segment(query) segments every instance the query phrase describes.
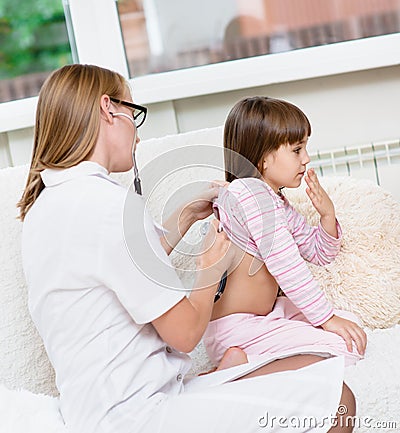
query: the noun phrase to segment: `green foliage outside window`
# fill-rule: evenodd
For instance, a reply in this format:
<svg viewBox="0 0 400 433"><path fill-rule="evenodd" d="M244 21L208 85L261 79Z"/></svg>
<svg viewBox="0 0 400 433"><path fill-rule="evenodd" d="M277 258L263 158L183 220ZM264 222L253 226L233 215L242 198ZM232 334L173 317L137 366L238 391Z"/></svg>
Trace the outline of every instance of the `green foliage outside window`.
<svg viewBox="0 0 400 433"><path fill-rule="evenodd" d="M59 67L72 62L70 46L68 40L62 1L58 0L1 0L0 5L0 79L6 79L23 75L54 70Z"/></svg>

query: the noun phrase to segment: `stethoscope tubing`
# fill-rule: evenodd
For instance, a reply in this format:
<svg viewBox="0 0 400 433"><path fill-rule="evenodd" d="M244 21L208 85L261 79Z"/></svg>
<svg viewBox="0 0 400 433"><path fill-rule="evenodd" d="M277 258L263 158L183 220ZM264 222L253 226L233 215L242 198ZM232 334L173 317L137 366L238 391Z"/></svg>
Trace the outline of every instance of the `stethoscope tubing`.
<svg viewBox="0 0 400 433"><path fill-rule="evenodd" d="M138 195L142 195L141 182L139 175L139 172L137 166L135 154L135 148L137 137L137 128L135 123L132 117L125 113L120 112L114 113L109 112L113 117L120 116L124 117L130 120L134 127L134 136L132 150L133 169L134 171L134 185L135 191Z"/></svg>

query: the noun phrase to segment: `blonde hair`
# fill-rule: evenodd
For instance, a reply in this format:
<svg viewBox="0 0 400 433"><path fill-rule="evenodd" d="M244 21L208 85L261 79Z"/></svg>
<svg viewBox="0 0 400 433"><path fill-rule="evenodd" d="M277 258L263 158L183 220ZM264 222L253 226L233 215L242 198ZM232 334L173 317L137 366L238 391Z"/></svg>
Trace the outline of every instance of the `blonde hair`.
<svg viewBox="0 0 400 433"><path fill-rule="evenodd" d="M311 135L311 125L306 115L296 106L286 101L262 96L241 99L230 111L225 122L224 133L224 144L225 174L226 180L230 182L237 178L250 177L260 177L261 175L258 169L259 163L264 156L276 150L281 146L288 143L293 144Z"/></svg>
<svg viewBox="0 0 400 433"><path fill-rule="evenodd" d="M128 84L124 77L117 73L97 66L75 64L62 67L51 74L44 83L39 94L36 116L33 150L29 174L23 195L17 205L20 210L20 219L23 221L27 213L32 206L44 187L40 172L47 168L56 169L63 169L71 167L90 157L94 149L99 132L100 122L100 97L105 94L118 99L123 99L129 89Z"/></svg>

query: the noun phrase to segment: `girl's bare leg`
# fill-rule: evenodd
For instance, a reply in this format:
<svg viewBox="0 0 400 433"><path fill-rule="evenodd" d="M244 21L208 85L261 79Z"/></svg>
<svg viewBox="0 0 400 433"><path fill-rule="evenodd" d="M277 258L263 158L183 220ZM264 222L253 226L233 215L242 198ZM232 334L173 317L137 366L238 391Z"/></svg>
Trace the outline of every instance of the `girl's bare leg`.
<svg viewBox="0 0 400 433"><path fill-rule="evenodd" d="M325 359L316 355L297 355L274 361L244 376L238 380L246 378L269 374L281 371L291 370L295 370ZM340 405L340 410L338 410L335 426L330 429L328 433L351 433L353 430L353 421L356 411L356 405L353 393L347 385L343 384Z"/></svg>
<svg viewBox="0 0 400 433"><path fill-rule="evenodd" d="M353 430L356 411L356 404L354 395L350 389L346 384L343 384L342 392L339 409L336 415L336 425L330 429L328 433L351 433Z"/></svg>
<svg viewBox="0 0 400 433"><path fill-rule="evenodd" d="M239 380L247 378L254 377L277 372L291 370L295 370L312 364L322 360L326 358L315 355L294 355L286 358L275 360L268 364L263 366L256 370L238 379Z"/></svg>
<svg viewBox="0 0 400 433"><path fill-rule="evenodd" d="M325 358L315 355L296 355L285 358L274 361L238 379L239 380L252 377L269 374L277 372L298 369L325 359ZM356 412L356 405L354 395L347 385L343 383L340 405L340 409L337 413L335 426L330 429L328 433L351 433L353 430L353 422ZM225 353L218 367L211 371L221 370L248 362L247 356L243 350L237 347L230 347Z"/></svg>

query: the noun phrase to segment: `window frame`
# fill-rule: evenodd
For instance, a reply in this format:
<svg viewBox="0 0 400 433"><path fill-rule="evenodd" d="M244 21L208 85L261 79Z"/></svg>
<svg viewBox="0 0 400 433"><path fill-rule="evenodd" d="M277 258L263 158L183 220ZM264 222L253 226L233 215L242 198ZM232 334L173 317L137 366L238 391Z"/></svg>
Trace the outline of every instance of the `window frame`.
<svg viewBox="0 0 400 433"><path fill-rule="evenodd" d="M79 63L94 64L118 71L128 79L132 86L135 101L141 104L153 104L168 101L235 90L308 79L365 70L400 65L400 33L372 37L320 46L304 48L291 51L248 58L172 71L130 78L118 14L116 0L63 0L64 5L69 11L78 59ZM34 124L34 113L38 97L0 103L0 133L12 130L30 127Z"/></svg>

